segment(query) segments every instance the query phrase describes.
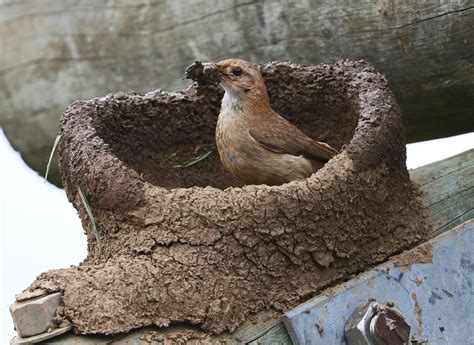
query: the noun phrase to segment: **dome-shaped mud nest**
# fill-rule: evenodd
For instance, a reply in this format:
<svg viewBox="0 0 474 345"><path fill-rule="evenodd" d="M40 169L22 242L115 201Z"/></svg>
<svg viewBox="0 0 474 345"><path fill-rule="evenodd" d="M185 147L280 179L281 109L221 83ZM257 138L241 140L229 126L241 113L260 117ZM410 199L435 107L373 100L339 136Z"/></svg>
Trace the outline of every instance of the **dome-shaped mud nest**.
<svg viewBox="0 0 474 345"><path fill-rule="evenodd" d="M310 178L279 186L253 185L243 186L222 168L215 146L214 135L222 91L212 86L197 91L194 87L178 92L153 91L144 95L135 93L119 94L73 103L63 115L60 128L59 159L66 193L78 211L87 232L89 255L80 266L43 273L30 287L63 292L65 301L60 313L72 322L77 333L116 333L151 324L192 323L211 333L233 331L248 315L267 309L284 311L313 296L324 287L346 278L420 241L428 233L416 191L410 181L405 164L405 145L399 108L385 78L364 62L341 61L335 64L305 67L287 63L269 63L260 66L268 89L272 107L313 138L324 141L341 151Z"/></svg>

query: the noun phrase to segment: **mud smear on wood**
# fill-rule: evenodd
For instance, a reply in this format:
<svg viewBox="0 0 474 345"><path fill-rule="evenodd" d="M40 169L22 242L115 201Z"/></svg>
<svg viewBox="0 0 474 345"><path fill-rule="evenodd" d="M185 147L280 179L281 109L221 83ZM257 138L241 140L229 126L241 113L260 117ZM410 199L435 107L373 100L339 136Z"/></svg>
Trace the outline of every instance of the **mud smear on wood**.
<svg viewBox="0 0 474 345"><path fill-rule="evenodd" d="M418 264L425 264L432 263L433 255L433 242L427 242L420 245L414 249L404 253L399 257L394 259L395 264L401 272L406 272L410 270L413 265Z"/></svg>
<svg viewBox="0 0 474 345"><path fill-rule="evenodd" d="M232 332L249 316L266 309L282 312L315 295L324 288L378 263L426 238L428 228L417 197L418 193L410 181L405 165L405 145L399 108L385 78L365 62L341 61L336 64L305 67L286 63L270 63L260 66L268 89L273 108L313 138L325 141L342 151L310 178L279 186L243 186L223 170L215 150L205 159L185 169L174 169L175 159L184 162L214 149L214 134L222 91L214 86L204 87L199 95L194 88L172 93L158 90L144 95L134 93L113 95L72 104L62 116L58 152L66 193L79 212L88 237L88 258L77 267L49 271L40 275L30 288L64 292L63 315L72 322L76 333L118 333L149 325L193 324L210 333ZM101 240L101 252L97 250L96 238L77 191L78 184L88 198Z"/></svg>

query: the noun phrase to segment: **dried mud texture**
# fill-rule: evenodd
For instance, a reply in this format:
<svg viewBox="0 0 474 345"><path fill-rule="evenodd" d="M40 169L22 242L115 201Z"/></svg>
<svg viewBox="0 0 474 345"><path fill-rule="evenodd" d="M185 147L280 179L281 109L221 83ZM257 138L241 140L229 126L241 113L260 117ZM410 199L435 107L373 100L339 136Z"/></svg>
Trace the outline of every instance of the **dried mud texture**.
<svg viewBox="0 0 474 345"><path fill-rule="evenodd" d="M30 288L64 292L63 316L72 322L77 333L117 333L148 325L168 325L174 323L192 323L211 333L231 332L249 315L267 309L283 311L293 307L327 287L375 264L425 238L427 227L417 196L417 190L410 181L405 164L405 145L399 108L385 78L365 62L341 61L335 64L306 67L284 63L269 63L261 66L273 107L310 136L327 142L342 151L308 179L277 186L243 186L222 169L214 144L214 131L223 91L214 87L203 88L198 95L193 87L180 92L153 91L147 94L117 94L72 104L63 115L60 127L59 158L66 194L79 212L88 237L88 258L77 267L49 271L39 276ZM88 198L100 237L100 248L78 193L79 186ZM213 151L206 159L188 168L174 168L175 162L183 162L208 151Z"/></svg>

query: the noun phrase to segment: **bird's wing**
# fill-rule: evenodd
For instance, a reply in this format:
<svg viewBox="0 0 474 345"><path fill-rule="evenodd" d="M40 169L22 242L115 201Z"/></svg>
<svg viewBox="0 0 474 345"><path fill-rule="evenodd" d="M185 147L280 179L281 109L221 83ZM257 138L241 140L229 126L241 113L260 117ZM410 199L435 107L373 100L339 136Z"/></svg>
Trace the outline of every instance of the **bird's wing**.
<svg viewBox="0 0 474 345"><path fill-rule="evenodd" d="M307 136L296 127L279 115L275 113L278 116L266 117L259 117L257 126L250 127L249 132L250 136L258 143L269 150L279 153L286 153L294 155L302 155L325 162L334 156L338 152L326 143L319 142Z"/></svg>

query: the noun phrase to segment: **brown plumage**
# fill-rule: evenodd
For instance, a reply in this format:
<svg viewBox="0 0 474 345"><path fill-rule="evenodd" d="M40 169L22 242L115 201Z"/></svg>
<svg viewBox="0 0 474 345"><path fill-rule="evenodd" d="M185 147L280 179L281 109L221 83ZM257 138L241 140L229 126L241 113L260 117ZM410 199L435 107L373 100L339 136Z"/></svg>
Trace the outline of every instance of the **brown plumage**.
<svg viewBox="0 0 474 345"><path fill-rule="evenodd" d="M228 171L247 184L256 184L279 185L294 180L306 178L319 169L338 152L325 143L311 139L271 108L266 88L262 77L256 66L247 61L236 59L228 59L220 62L215 65L219 73L220 82L224 88L225 92L216 128L216 143L222 163Z"/></svg>

